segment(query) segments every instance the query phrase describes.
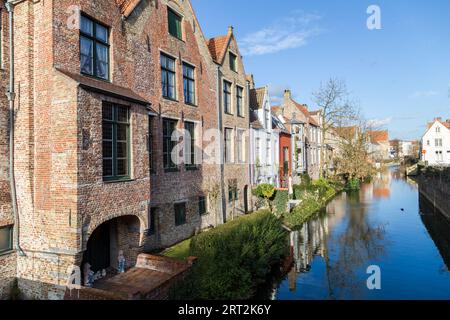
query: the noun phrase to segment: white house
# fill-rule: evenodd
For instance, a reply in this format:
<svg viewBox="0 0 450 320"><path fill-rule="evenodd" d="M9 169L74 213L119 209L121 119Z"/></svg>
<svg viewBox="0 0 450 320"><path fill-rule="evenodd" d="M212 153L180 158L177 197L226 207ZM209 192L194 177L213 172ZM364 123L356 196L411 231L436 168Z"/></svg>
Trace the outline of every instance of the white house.
<svg viewBox="0 0 450 320"><path fill-rule="evenodd" d="M428 129L422 139L422 153L421 157L427 164L432 166L441 165L450 165L450 120L442 121L442 118L436 118L433 122L428 124Z"/></svg>
<svg viewBox="0 0 450 320"><path fill-rule="evenodd" d="M270 99L268 87L256 88L251 83L250 96L250 149L251 171L251 181L254 185L262 183L268 183L279 187L279 179L278 174L279 170L279 132L273 129L272 122L272 117Z"/></svg>

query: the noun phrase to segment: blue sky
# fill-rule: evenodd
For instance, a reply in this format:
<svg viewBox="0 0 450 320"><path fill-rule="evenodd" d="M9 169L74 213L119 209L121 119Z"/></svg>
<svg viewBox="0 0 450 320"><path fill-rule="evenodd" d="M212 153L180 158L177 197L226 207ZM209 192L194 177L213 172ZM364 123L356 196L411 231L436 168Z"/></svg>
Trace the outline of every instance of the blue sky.
<svg viewBox="0 0 450 320"><path fill-rule="evenodd" d="M295 99L314 108L311 98L312 92L331 76L345 80L352 95L358 102L366 119L375 120L389 129L391 138L418 139L423 135L427 122L438 116L450 119L450 100L449 96L450 78L450 2L446 0L385 0L381 1L349 0L286 0L274 1L252 0L191 0L206 37L225 34L229 25L233 25L244 59L246 72L254 74L257 85L270 85L273 98L276 103L285 88L292 89ZM369 30L365 24L369 15L365 12L370 5L378 5L381 10L382 30Z"/></svg>

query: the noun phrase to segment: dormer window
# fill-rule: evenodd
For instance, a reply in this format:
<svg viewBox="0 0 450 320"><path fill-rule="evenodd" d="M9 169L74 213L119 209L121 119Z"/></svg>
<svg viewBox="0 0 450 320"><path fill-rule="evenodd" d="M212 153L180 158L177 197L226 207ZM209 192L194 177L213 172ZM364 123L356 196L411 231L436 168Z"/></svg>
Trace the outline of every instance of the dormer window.
<svg viewBox="0 0 450 320"><path fill-rule="evenodd" d="M229 51L230 69L233 71L237 72L237 56L234 54L230 52Z"/></svg>
<svg viewBox="0 0 450 320"><path fill-rule="evenodd" d="M81 73L99 78L105 80L109 80L109 29L105 26L83 15L82 14L80 21L80 61Z"/></svg>
<svg viewBox="0 0 450 320"><path fill-rule="evenodd" d="M169 33L173 36L181 40L182 40L182 28L181 24L182 20L182 17L174 11L172 9L168 8L168 21Z"/></svg>
<svg viewBox="0 0 450 320"><path fill-rule="evenodd" d="M436 133L440 133L440 127L438 127L440 126L436 127Z"/></svg>

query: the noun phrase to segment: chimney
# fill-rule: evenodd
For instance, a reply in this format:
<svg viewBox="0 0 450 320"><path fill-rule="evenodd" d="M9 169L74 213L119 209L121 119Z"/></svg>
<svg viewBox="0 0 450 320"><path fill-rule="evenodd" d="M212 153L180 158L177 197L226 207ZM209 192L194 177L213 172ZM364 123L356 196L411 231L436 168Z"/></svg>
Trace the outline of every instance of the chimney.
<svg viewBox="0 0 450 320"><path fill-rule="evenodd" d="M284 100L287 101L287 100L291 100L292 96L291 91L288 89L287 88L284 92Z"/></svg>
<svg viewBox="0 0 450 320"><path fill-rule="evenodd" d="M255 85L254 78L253 74L249 74L251 75L247 75L247 80L249 83L250 89L255 89Z"/></svg>
<svg viewBox="0 0 450 320"><path fill-rule="evenodd" d="M228 29L228 34L233 34L234 29L233 26L229 26Z"/></svg>
<svg viewBox="0 0 450 320"><path fill-rule="evenodd" d="M436 120L434 121L442 121L442 117L438 117L434 119Z"/></svg>

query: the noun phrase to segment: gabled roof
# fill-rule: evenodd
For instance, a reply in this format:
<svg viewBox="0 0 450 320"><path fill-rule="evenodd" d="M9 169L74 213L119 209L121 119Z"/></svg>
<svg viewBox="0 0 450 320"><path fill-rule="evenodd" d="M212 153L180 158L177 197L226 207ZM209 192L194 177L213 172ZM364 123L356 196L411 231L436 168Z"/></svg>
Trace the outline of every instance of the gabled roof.
<svg viewBox="0 0 450 320"><path fill-rule="evenodd" d="M128 17L140 2L142 0L116 0L116 4L118 5L120 9L122 14L126 17Z"/></svg>
<svg viewBox="0 0 450 320"><path fill-rule="evenodd" d="M356 126L352 126L350 127L336 127L335 130L338 135L343 138L348 139L355 136L356 135L358 131L358 127Z"/></svg>
<svg viewBox="0 0 450 320"><path fill-rule="evenodd" d="M441 118L437 118L432 122L428 123L427 128L428 126L428 130L429 129L437 122L441 123L443 125L447 128L450 129L450 120L443 121Z"/></svg>
<svg viewBox="0 0 450 320"><path fill-rule="evenodd" d="M263 107L264 102L264 98L266 91L266 87L261 87L263 88L251 89L250 92L250 108L252 108L254 110L262 109Z"/></svg>
<svg viewBox="0 0 450 320"><path fill-rule="evenodd" d="M389 134L387 130L384 130L380 131L368 131L368 135L371 143L384 143L389 141Z"/></svg>
<svg viewBox="0 0 450 320"><path fill-rule="evenodd" d="M212 38L207 41L207 45L214 61L215 62L219 64L222 64L224 58L232 35L230 32L229 34Z"/></svg>
<svg viewBox="0 0 450 320"><path fill-rule="evenodd" d="M309 124L313 125L317 127L319 127L319 125L316 120L312 117L307 108L306 105L303 105L298 103L294 101L293 101L297 108L299 110L303 113L308 120Z"/></svg>

